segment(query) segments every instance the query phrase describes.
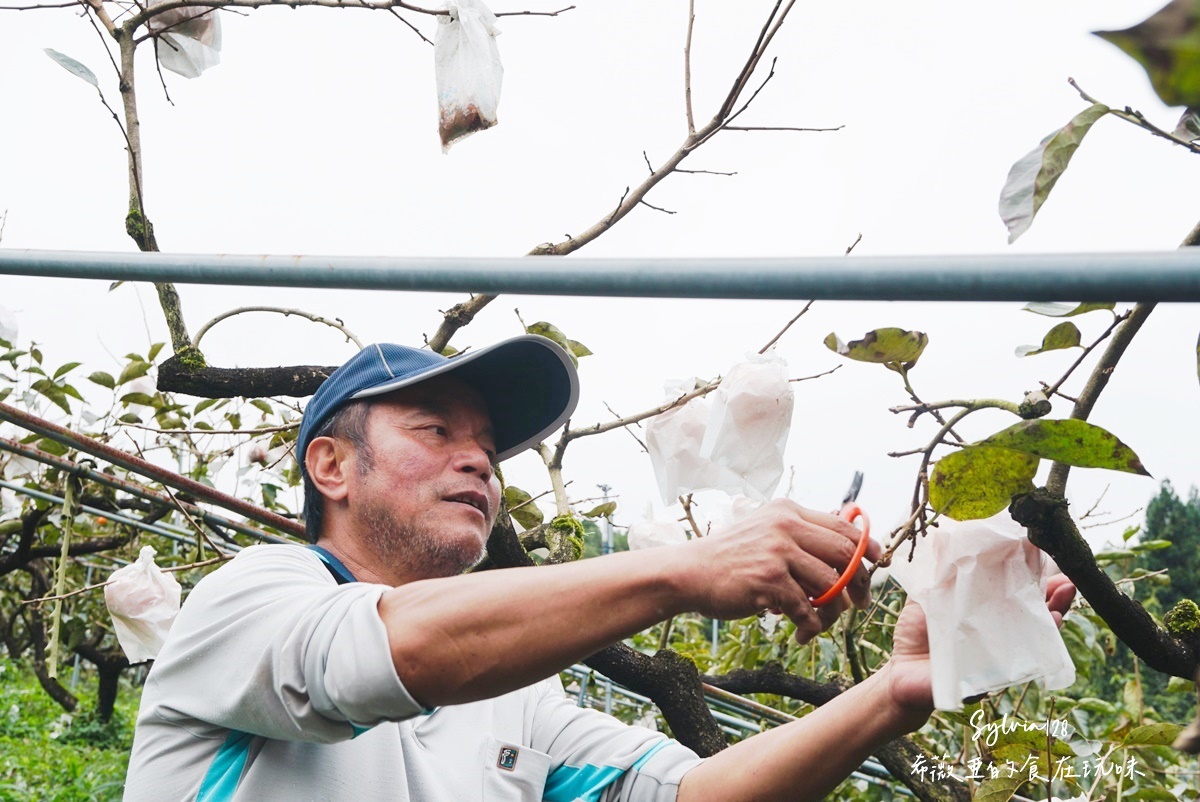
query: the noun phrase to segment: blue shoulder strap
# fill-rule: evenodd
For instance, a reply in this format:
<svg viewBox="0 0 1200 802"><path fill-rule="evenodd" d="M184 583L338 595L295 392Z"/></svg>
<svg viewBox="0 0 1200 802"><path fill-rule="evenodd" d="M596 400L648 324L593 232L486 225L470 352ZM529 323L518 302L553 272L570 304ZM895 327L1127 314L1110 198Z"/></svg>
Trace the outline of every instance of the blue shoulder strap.
<svg viewBox="0 0 1200 802"><path fill-rule="evenodd" d="M314 544L306 547L316 553L336 580L338 584L352 583L357 581L352 574L337 557L324 548Z"/></svg>

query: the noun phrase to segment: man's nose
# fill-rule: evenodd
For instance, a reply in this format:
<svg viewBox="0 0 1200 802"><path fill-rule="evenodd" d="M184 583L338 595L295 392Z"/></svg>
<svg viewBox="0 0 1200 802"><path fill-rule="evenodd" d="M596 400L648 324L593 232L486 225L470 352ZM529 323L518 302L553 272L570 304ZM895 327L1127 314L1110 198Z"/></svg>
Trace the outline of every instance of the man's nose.
<svg viewBox="0 0 1200 802"><path fill-rule="evenodd" d="M494 468L488 451L474 438L465 438L456 452L456 469L472 474L478 473L484 482L490 481Z"/></svg>

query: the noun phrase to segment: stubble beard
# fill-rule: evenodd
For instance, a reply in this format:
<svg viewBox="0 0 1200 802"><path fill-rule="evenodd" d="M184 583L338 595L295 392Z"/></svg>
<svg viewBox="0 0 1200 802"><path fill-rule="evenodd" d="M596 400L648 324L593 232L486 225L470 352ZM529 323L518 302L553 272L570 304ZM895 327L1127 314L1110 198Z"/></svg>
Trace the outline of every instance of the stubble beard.
<svg viewBox="0 0 1200 802"><path fill-rule="evenodd" d="M397 520L390 512L382 507L373 505L362 510L362 528L367 546L383 566L411 580L454 576L464 572L480 562L486 554L485 543L474 544L464 539L447 537L445 533Z"/></svg>

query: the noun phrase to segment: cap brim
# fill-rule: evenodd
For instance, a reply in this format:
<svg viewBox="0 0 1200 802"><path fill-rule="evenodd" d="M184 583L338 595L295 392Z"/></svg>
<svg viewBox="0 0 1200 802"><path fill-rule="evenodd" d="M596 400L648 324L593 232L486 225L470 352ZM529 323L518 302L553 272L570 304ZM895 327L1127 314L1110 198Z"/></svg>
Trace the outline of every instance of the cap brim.
<svg viewBox="0 0 1200 802"><path fill-rule="evenodd" d="M453 376L467 383L479 393L488 409L496 443L497 461L504 460L539 442L563 424L576 408L579 392L578 374L567 353L551 340L537 335L524 335L454 357L445 364L419 374L358 392L352 397L356 399L381 395L426 381L437 376Z"/></svg>

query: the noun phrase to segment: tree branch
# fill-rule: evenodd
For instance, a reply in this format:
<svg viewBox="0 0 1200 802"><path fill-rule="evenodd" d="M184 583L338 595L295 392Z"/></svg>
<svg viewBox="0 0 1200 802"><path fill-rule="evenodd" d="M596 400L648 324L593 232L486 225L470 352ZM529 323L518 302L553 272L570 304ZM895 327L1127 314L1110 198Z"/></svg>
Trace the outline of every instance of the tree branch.
<svg viewBox="0 0 1200 802"><path fill-rule="evenodd" d="M214 326L218 323L229 318L240 314L252 312L264 312L281 314L285 316L295 315L336 329L344 334L348 340L354 343L360 349L364 348L361 341L350 331L344 325L340 319L330 320L320 316L297 309L266 306L247 306L238 308L222 313L206 323L198 330L191 344L194 348L198 348L202 337Z"/></svg>

